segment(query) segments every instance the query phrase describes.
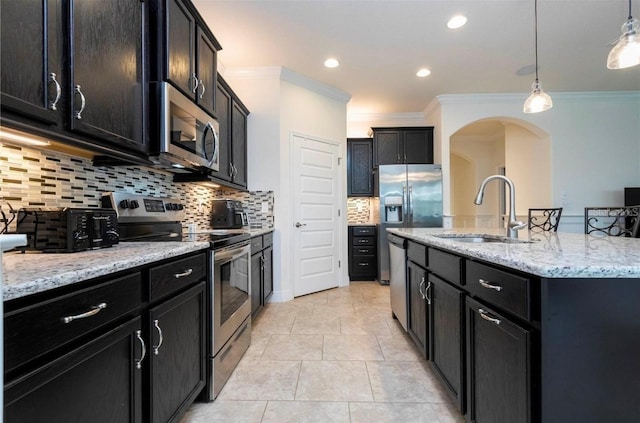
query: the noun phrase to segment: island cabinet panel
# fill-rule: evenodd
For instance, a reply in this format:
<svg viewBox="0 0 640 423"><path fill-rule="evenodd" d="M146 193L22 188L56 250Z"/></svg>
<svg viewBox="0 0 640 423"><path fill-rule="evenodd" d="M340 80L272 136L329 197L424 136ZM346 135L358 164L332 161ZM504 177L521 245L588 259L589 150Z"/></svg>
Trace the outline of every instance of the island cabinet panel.
<svg viewBox="0 0 640 423"><path fill-rule="evenodd" d="M530 357L531 343L531 332L521 327L493 309L468 297L466 301L467 317L467 405L468 421L475 423L494 423L498 422L527 423L532 422L531 409L531 361Z"/></svg>
<svg viewBox="0 0 640 423"><path fill-rule="evenodd" d="M461 290L430 273L426 294L428 306L428 316L430 340L429 344L430 350L429 355L432 365L443 381L448 391L459 409L464 412L464 329L464 309L465 293Z"/></svg>
<svg viewBox="0 0 640 423"><path fill-rule="evenodd" d="M424 357L428 358L429 347L428 328L427 298L424 290L427 285L427 270L412 261L407 261L407 267L406 280L407 286L407 331Z"/></svg>
<svg viewBox="0 0 640 423"><path fill-rule="evenodd" d="M588 423L611 422L636 422L640 418L640 280L627 278L612 279L595 278L591 279L542 279L541 349L542 397L541 413L545 422L580 422Z"/></svg>
<svg viewBox="0 0 640 423"><path fill-rule="evenodd" d="M9 423L64 423L73 422L124 423L142 423L142 370L135 366L143 355L141 332L141 318L136 318L102 335L96 339L21 377L5 384L4 399L4 420Z"/></svg>

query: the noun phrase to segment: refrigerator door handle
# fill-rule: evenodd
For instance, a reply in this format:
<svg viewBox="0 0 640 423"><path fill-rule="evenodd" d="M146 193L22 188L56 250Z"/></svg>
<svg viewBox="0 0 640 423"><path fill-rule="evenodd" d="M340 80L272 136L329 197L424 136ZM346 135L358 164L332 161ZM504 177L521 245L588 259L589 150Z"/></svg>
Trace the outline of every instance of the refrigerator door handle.
<svg viewBox="0 0 640 423"><path fill-rule="evenodd" d="M413 219L414 215L413 210L413 189L412 185L409 185L409 207L410 219L410 223L413 224Z"/></svg>
<svg viewBox="0 0 640 423"><path fill-rule="evenodd" d="M408 208L407 187L406 185L403 185L403 202L402 217L401 215L403 226L405 226L406 228L408 214L407 212Z"/></svg>

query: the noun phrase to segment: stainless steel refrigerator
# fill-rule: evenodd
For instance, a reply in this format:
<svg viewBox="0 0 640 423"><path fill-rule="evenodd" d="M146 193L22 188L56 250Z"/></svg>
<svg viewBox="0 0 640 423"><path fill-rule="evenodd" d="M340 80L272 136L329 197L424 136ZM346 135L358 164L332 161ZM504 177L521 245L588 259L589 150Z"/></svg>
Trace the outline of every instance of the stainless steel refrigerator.
<svg viewBox="0 0 640 423"><path fill-rule="evenodd" d="M389 246L386 229L390 228L413 227L442 227L442 178L441 165L410 165L379 165L380 229L378 233L378 248L379 278L381 283L386 284L390 278Z"/></svg>

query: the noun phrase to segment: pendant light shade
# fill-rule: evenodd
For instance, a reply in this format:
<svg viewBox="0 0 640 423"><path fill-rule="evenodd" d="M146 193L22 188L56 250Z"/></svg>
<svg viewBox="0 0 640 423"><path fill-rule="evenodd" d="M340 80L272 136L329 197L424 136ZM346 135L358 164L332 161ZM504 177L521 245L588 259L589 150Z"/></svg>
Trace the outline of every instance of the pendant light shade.
<svg viewBox="0 0 640 423"><path fill-rule="evenodd" d="M531 87L532 90L530 95L526 100L523 107L523 113L536 113L548 110L553 106L553 103L551 97L543 91L538 75L538 53L537 30L537 0L535 0L534 5L535 27L535 65L536 77Z"/></svg>
<svg viewBox="0 0 640 423"><path fill-rule="evenodd" d="M537 78L532 85L532 92L526 100L524 104L523 111L525 113L536 113L548 110L548 109L552 108L553 104L551 97L542 90L542 87Z"/></svg>
<svg viewBox="0 0 640 423"><path fill-rule="evenodd" d="M639 21L631 16L631 0L629 0L629 13L628 20L622 25L621 30L622 34L616 44L609 53L607 61L607 68L612 69L622 69L634 66L640 64L640 25Z"/></svg>

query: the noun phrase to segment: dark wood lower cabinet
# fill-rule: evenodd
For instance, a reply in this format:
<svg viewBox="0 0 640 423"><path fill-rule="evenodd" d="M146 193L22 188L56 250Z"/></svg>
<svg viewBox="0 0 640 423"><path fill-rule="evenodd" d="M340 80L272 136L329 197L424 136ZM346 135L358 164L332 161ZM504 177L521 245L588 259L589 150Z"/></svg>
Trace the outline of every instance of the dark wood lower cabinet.
<svg viewBox="0 0 640 423"><path fill-rule="evenodd" d="M464 385L463 381L464 375L464 301L465 295L463 291L449 284L431 273L428 285L425 291L429 306L428 321L429 321L430 349L429 355L433 367L439 375L459 409L464 413Z"/></svg>
<svg viewBox="0 0 640 423"><path fill-rule="evenodd" d="M150 344L148 351L150 362L150 411L151 422L158 423L178 421L182 414L204 387L206 375L205 350L205 283L201 282L187 291L151 309L149 313L148 329Z"/></svg>
<svg viewBox="0 0 640 423"><path fill-rule="evenodd" d="M426 286L427 280L427 270L411 261L407 261L407 292L408 300L407 307L408 311L407 330L416 345L421 352L423 356L428 357L428 319L426 298L423 291Z"/></svg>
<svg viewBox="0 0 640 423"><path fill-rule="evenodd" d="M4 402L4 420L9 423L58 423L81 422L112 423L142 423L142 370L135 367L142 354L142 338L137 335L141 329L141 318L135 318L28 374L5 385Z"/></svg>
<svg viewBox="0 0 640 423"><path fill-rule="evenodd" d="M531 359L530 355L531 335L530 331L521 327L494 310L468 297L466 301L467 321L467 418L470 423L531 423L530 387L531 373Z"/></svg>
<svg viewBox="0 0 640 423"><path fill-rule="evenodd" d="M262 254L263 253L259 252L251 255L251 306L252 314L255 314L261 307L262 303L261 299L262 295Z"/></svg>
<svg viewBox="0 0 640 423"><path fill-rule="evenodd" d="M251 243L252 248L251 265L251 294L252 316L256 317L262 309L273 292L273 233L268 233L261 236L253 237Z"/></svg>

